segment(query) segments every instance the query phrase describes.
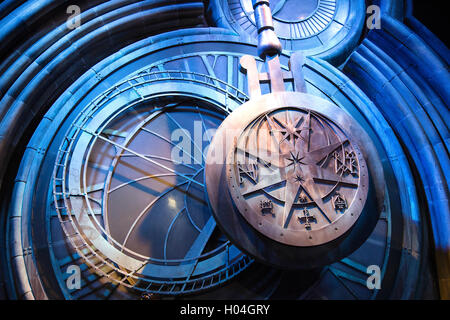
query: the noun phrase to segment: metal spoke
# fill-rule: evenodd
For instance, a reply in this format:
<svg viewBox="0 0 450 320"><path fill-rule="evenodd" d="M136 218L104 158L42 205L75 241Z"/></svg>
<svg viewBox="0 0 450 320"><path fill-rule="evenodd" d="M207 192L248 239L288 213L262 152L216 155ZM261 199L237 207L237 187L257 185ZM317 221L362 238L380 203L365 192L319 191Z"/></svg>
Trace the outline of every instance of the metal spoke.
<svg viewBox="0 0 450 320"><path fill-rule="evenodd" d="M187 198L187 192L184 197L184 205L186 209L186 213L188 218L190 222L193 226L198 232L201 232L201 230L196 224L193 220L190 213L188 209ZM194 178L203 170L203 168L199 170L193 175L193 179ZM187 190L190 188L191 184L189 181L187 188Z"/></svg>
<svg viewBox="0 0 450 320"><path fill-rule="evenodd" d="M162 193L147 205L138 215L131 226L121 246L122 247L121 252L124 249L129 237L136 226L138 221L142 218L142 217L149 209L149 208L159 200L163 198L165 195L187 183L189 181L185 181L172 187L168 189Z"/></svg>
<svg viewBox="0 0 450 320"><path fill-rule="evenodd" d="M175 222L182 212L185 211L186 208L184 206L176 215L172 220L170 224L166 233L166 237L165 238L163 251L164 259L167 259L167 244L169 236L170 233Z"/></svg>
<svg viewBox="0 0 450 320"><path fill-rule="evenodd" d="M202 125L205 131L206 136L207 134L208 142L211 143L211 138L208 133L208 129L206 127L206 123L205 125L204 119L201 113L199 108L198 107L198 106L195 107L200 118L202 122Z"/></svg>
<svg viewBox="0 0 450 320"><path fill-rule="evenodd" d="M176 174L170 173L164 173L166 174L161 174L151 175L140 177L134 180L131 180L121 184L113 188L108 190L108 193L112 193L112 192L117 190L123 187L142 180L157 178L169 176L177 176Z"/></svg>
<svg viewBox="0 0 450 320"><path fill-rule="evenodd" d="M165 157L157 156L149 154L143 154L143 156L150 158L158 159L160 160L164 160L168 162L172 162L172 160L170 159ZM177 165L180 164L190 169L195 170L197 169L185 163L177 163ZM122 157L136 157L136 155L134 154L129 154L125 153L120 156Z"/></svg>
<svg viewBox="0 0 450 320"><path fill-rule="evenodd" d="M275 7L272 12L272 14L273 16L277 14L283 7L286 1L287 0L280 0Z"/></svg>
<svg viewBox="0 0 450 320"><path fill-rule="evenodd" d="M202 154L203 161L207 161L206 160L205 156L202 150L197 145L194 140L191 139L191 141L196 149ZM183 130L183 127L168 113L166 113L166 116L174 122L179 128Z"/></svg>
<svg viewBox="0 0 450 320"><path fill-rule="evenodd" d="M327 269L332 273L332 274L343 286L356 300L360 300L359 299L356 293L345 283L341 277L342 273L337 273L334 268L331 267Z"/></svg>
<svg viewBox="0 0 450 320"><path fill-rule="evenodd" d="M139 128L143 131L153 135L167 142L173 146L174 147L179 149L184 152L186 152L180 146L174 143L170 140L155 132L144 127ZM195 159L190 153L186 153L194 162L195 164Z"/></svg>

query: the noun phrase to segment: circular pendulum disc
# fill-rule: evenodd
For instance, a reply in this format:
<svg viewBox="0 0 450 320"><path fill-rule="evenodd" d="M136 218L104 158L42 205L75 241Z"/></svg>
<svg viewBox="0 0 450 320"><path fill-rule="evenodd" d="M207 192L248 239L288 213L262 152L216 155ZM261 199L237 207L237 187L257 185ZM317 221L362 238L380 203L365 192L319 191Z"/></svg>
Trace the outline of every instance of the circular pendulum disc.
<svg viewBox="0 0 450 320"><path fill-rule="evenodd" d="M344 257L360 246L367 236L378 216L376 208L376 196L369 193L370 186L369 171L378 158L367 145L368 137L355 121L341 109L318 97L302 93L278 92L252 99L230 114L219 128L209 148L205 172L208 195L217 222L232 242L250 255L263 262L283 268L313 268L328 264ZM371 158L371 163L366 163L367 158Z"/></svg>

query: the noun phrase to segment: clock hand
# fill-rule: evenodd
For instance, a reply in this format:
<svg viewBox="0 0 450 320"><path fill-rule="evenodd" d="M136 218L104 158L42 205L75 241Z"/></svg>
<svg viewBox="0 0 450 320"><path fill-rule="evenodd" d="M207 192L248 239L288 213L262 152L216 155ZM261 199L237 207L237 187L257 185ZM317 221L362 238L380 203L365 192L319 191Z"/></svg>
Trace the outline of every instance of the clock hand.
<svg viewBox="0 0 450 320"><path fill-rule="evenodd" d="M208 241L212 234L215 229L216 225L215 219L211 216L199 234L186 254L184 258L186 260L198 258L202 253ZM188 274L188 280L192 276L197 266L197 261L193 260L189 269Z"/></svg>
<svg viewBox="0 0 450 320"><path fill-rule="evenodd" d="M185 259L190 259L199 257L203 251L205 246L212 234L215 229L216 225L215 219L211 216L204 226L199 234L188 251L185 256Z"/></svg>

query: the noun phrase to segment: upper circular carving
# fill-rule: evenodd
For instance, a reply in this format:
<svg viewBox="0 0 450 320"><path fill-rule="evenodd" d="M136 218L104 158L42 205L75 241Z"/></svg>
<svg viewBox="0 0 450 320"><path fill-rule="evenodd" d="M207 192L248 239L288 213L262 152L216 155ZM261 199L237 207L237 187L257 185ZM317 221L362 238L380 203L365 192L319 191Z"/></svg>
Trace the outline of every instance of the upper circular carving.
<svg viewBox="0 0 450 320"><path fill-rule="evenodd" d="M72 260L78 256L61 230L59 220L53 208L52 192L42 197L42 186L48 186L53 163L63 134L74 118L94 97L140 68L150 68L154 71L161 70L182 70L214 75L210 80L218 82L224 88L223 81L246 92L246 81L236 69L241 55L255 53L257 49L253 45L240 42L239 38L222 29L187 29L159 36L132 45L123 51L124 56L113 55L92 72L86 74L71 86L69 100L65 94L51 108L35 132L23 159L19 175L26 178L26 184L22 178L17 179L11 211L11 217L23 216L25 220L18 229L16 223L9 225L14 240L22 234L32 235L33 239L25 237L23 245L26 249L29 243L49 243L49 251L37 250L32 253L33 259L25 259L26 269L20 264L12 269L14 275L18 274L28 283L26 270L30 270L30 279L37 277L31 264L36 263L45 281L30 281L34 297L39 297L38 283L47 283L54 273L59 281L45 288L47 294L63 291L64 296L55 294L51 297L68 299L93 298L128 299L139 298L140 293L126 288L110 280L104 275L93 282L83 283L81 290L68 290L65 284L67 264L79 264L83 272L82 277L91 279L97 275L80 260ZM379 144L378 153L387 169L383 172L387 182L386 186L389 197L385 198L384 210L380 215L376 230L364 244L349 257L326 268L318 280L311 279L311 287L300 289L302 284L296 287L304 298L323 296L331 299L337 295L344 297L348 294L346 287L353 283L348 267L350 262L353 269L355 261L362 271L368 265L377 264L383 269L383 290L370 290L361 285L355 298L366 299L383 296L390 292L397 273L411 266L409 262L410 256L399 258L402 248L402 233L417 233L418 206L413 193L414 185L407 169L408 165L401 150L396 148L396 138L385 122L384 118L377 113L376 108L366 108L370 103L365 96L354 93L359 92L356 87L328 64L319 64L312 60L307 59L308 72L305 76L312 91L340 106L355 117ZM252 292L251 296L260 299L274 296L259 293L265 288L279 297L277 287L292 280L285 277L280 283L279 278L265 277L273 269L267 268L261 269L260 264L252 264L241 277L235 277L231 285L212 290L213 298L219 294L224 297L248 297L248 290L229 290L243 281L248 286L248 275L252 276L251 283L258 283L258 291ZM329 286L329 278L331 274L338 277L342 286ZM21 242L11 241L11 251L22 252ZM173 284L161 286L161 293L168 292L173 288ZM216 95L221 104L226 103L225 95ZM283 66L287 65L287 57L283 54L280 58ZM417 273L409 273L408 279L417 279ZM45 157L41 156L42 150L48 150ZM107 283L105 287L98 291L99 285ZM161 88L170 88L160 81ZM174 75L174 81L179 82L172 71L169 75ZM272 256L277 248L267 253ZM400 222L406 223L404 230ZM419 259L423 254L419 250Z"/></svg>
<svg viewBox="0 0 450 320"><path fill-rule="evenodd" d="M215 286L244 269L251 261L228 241L218 240L214 232L216 225L207 203L204 181L204 152L214 131L229 112L229 108L241 104L243 93L218 79L192 72L170 71L153 72L147 69L119 83L99 96L78 115L68 129L60 146L54 169L53 180L54 205L65 234L78 254L101 275L107 275L111 280L140 291L176 294L198 291ZM222 95L227 95L227 105L220 102ZM233 272L226 271L233 265Z"/></svg>

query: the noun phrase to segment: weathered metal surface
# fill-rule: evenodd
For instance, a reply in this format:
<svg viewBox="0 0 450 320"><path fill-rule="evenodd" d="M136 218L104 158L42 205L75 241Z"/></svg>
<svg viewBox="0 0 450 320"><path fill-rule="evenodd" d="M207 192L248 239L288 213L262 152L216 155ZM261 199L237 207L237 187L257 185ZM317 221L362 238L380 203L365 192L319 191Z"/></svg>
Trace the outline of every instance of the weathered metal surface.
<svg viewBox="0 0 450 320"><path fill-rule="evenodd" d="M269 6L269 1L265 1L253 0L253 8L255 12L257 30L258 34L258 55L262 58L278 55L280 54L282 49L281 44L274 31L274 28L272 20L272 15Z"/></svg>
<svg viewBox="0 0 450 320"><path fill-rule="evenodd" d="M260 96L255 88L259 85L259 72L255 71L253 57L243 57L244 69L248 65L247 73L250 92L257 95L227 117L219 128L208 153L206 174L213 178L207 178L207 188L213 210L222 228L235 231L229 234L231 240L250 254L270 264L292 268L308 268L320 266L344 257L344 250L338 245L328 247L330 251L336 250L342 253L328 260L320 258L313 251L307 262L295 256L293 247L311 247L326 245L347 233L357 221L365 206L369 187L369 173L363 152L359 146L363 142L354 134L364 134L355 121L341 110L314 96L303 93L287 92L277 51L272 57L267 54L267 44L258 41L258 52L265 60L271 94ZM234 213L242 215L254 229L252 233L255 237L255 246L266 237L284 245L282 254L278 258L268 257L258 249L254 250L245 245L247 235L239 233L230 219L222 217L229 214L228 210L217 205L223 193L229 194ZM271 14L268 1L253 1L259 34L273 29L264 16ZM301 53L296 53L290 66L296 70L291 70L294 87L304 91L303 60ZM353 251L366 239L361 235L361 239L352 246ZM382 190L383 181L376 181L377 190ZM365 222L365 228L369 230L375 224ZM378 201L383 201L383 192L378 191ZM265 250L270 250L271 243L266 243ZM223 188L223 179L227 180L227 188ZM262 25L265 20L268 25L266 30ZM368 222L372 219L361 219Z"/></svg>
<svg viewBox="0 0 450 320"><path fill-rule="evenodd" d="M206 166L206 183L210 202L216 219L225 232L235 244L254 257L269 264L290 268L312 268L333 262L354 251L366 239L360 229L371 229L378 214L384 191L384 182L378 171L380 165L366 135L356 122L342 110L317 97L301 93L279 92L252 99L229 115L221 125L210 146ZM353 238L352 245L340 249L339 242L348 237ZM303 127L285 124L291 119L304 119ZM371 200L365 205L370 183L377 186L370 194ZM344 158L354 151L353 161L343 161L342 153ZM300 133L302 128L312 129L309 138L306 132ZM279 121L277 132L270 133L270 126L276 127ZM352 228L362 213L358 228ZM369 170L373 176L369 183ZM309 143L303 143L304 139L309 139ZM330 132L336 134L332 139Z"/></svg>
<svg viewBox="0 0 450 320"><path fill-rule="evenodd" d="M430 40L427 34L417 34L399 21L389 16L384 16L381 30L372 31L351 58L343 71L360 86L374 102L403 144L416 168L415 174L420 180L424 190L418 195L426 205L421 207L421 211L429 213L434 240L434 246L441 297L450 298L450 208L449 203L450 159L448 155L450 146L450 132L448 126L450 115L449 109L450 92L449 87L450 79L447 63L449 53L448 49L438 52L430 48L428 43ZM386 1L386 10L395 8L399 3ZM415 244L418 239L411 235L407 240ZM397 43L404 43L400 47Z"/></svg>
<svg viewBox="0 0 450 320"><path fill-rule="evenodd" d="M368 170L364 159L351 134L347 134L329 119L339 118L339 114L330 114L326 116L306 108L292 108L289 103L285 108L276 109L274 105L268 110L262 107L254 114L249 113L253 119L245 118L249 125L237 135L237 141L232 150L226 150L227 160L228 184L234 203L249 223L260 232L271 239L293 246L311 246L323 244L338 238L350 229L358 218L364 206L368 189ZM264 203L271 203L270 214L265 213Z"/></svg>

